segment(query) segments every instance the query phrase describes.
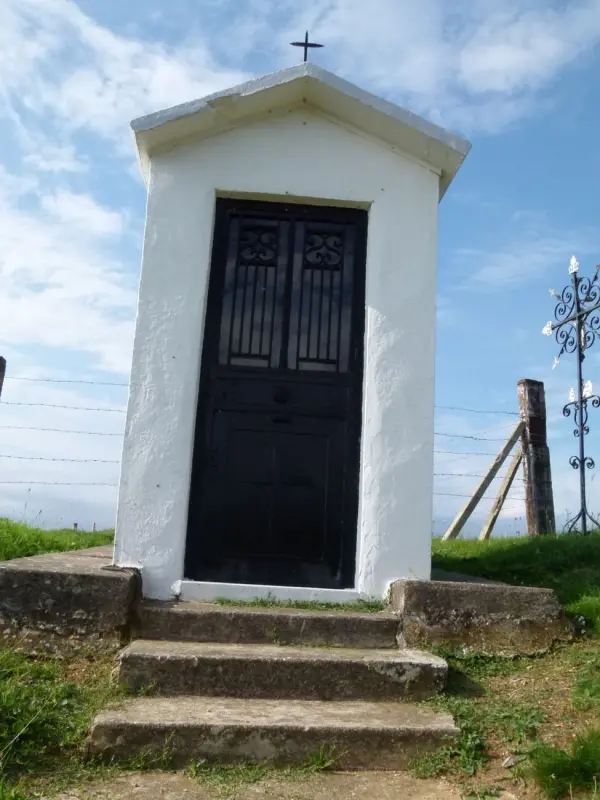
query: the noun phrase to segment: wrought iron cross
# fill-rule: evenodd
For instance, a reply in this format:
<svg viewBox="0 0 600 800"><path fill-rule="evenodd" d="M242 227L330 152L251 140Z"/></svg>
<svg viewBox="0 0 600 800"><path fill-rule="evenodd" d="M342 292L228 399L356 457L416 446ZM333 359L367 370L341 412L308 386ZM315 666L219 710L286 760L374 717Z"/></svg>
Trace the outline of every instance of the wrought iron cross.
<svg viewBox="0 0 600 800"><path fill-rule="evenodd" d="M309 35L307 30L306 32L304 41L298 42L292 42L290 46L301 47L304 49L304 56L303 61L307 63L308 57L308 48L320 48L325 46L321 44L315 43L309 41Z"/></svg>
<svg viewBox="0 0 600 800"><path fill-rule="evenodd" d="M600 523L592 517L587 508L585 470L596 468L593 458L585 456L584 437L589 433L588 420L588 401L595 408L600 407L600 396L593 394L591 381L583 382L582 366L586 350L590 348L600 334L600 264L596 268L593 279L579 276L579 261L572 255L569 268L571 283L559 294L552 288L549 293L555 298L557 303L554 314L556 322L549 321L542 331L545 335L554 336L561 347L558 355L555 359L553 368L557 366L563 354L576 352L577 356L577 390L571 389L568 403L563 408L564 417L569 417L573 411L575 427L574 434L579 443L579 455L571 457L569 461L572 467L580 472L580 510L566 525L567 531L573 531L580 521L583 535L587 534L587 521L589 520L599 529Z"/></svg>

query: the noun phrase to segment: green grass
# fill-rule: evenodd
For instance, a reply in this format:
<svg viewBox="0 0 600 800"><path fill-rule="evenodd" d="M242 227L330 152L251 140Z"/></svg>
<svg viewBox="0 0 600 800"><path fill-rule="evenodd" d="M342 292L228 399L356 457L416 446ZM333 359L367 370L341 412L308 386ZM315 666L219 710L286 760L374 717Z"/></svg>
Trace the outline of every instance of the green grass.
<svg viewBox="0 0 600 800"><path fill-rule="evenodd" d="M594 798L600 791L600 729L588 731L575 738L569 752L549 745L540 745L532 752L530 757L533 776L545 795L552 800L573 797L575 792L584 791L593 793Z"/></svg>
<svg viewBox="0 0 600 800"><path fill-rule="evenodd" d="M205 762L199 762L189 767L188 774L200 783L215 790L221 795L229 797L245 786L259 783L268 780L286 780L297 781L309 778L313 775L330 769L334 767L340 756L334 747L322 746L319 752L308 756L303 764L298 766L278 767L266 763L256 764L247 763L229 764L212 764Z"/></svg>
<svg viewBox="0 0 600 800"><path fill-rule="evenodd" d="M440 569L483 577L517 585L545 587L553 589L569 614L584 619L590 631L600 636L600 533L594 533L586 537L575 534L548 537L499 539L482 542L475 540L459 540L446 542L436 539L433 543L433 566Z"/></svg>
<svg viewBox="0 0 600 800"><path fill-rule="evenodd" d="M17 558L50 552L61 552L108 544L113 541L113 531L105 531L94 533L78 532L71 530L55 530L49 531L31 527L21 523L16 523L6 519L0 518L0 561L6 561Z"/></svg>
<svg viewBox="0 0 600 800"><path fill-rule="evenodd" d="M503 697L486 696L485 702L476 702L472 699L447 693L427 702L430 707L451 714L462 733L456 743L416 759L411 766L413 773L419 777L434 777L450 772L473 776L484 767L489 757L489 741L491 736L514 749L535 741L538 730L545 719L545 712L535 704L515 702Z"/></svg>
<svg viewBox="0 0 600 800"><path fill-rule="evenodd" d="M455 648L436 648L436 652L447 660L449 668L448 684L445 693L424 703L429 706L452 715L461 732L457 742L438 751L418 758L412 763L412 771L419 777L435 777L449 772L473 776L485 766L489 756L489 742L491 737L514 749L535 741L540 727L545 719L545 712L537 705L508 698L490 690L489 679L513 675L526 668L530 660L526 658L503 658L474 653L464 653Z"/></svg>
<svg viewBox="0 0 600 800"><path fill-rule="evenodd" d="M19 777L54 769L59 762L61 771L66 772L82 766L82 747L93 715L111 698L117 696L117 690L111 686L109 680L110 662L102 668L95 664L90 666L91 675L78 684L68 678L66 663L58 660L35 660L9 649L0 649L0 800L13 797L10 792L18 792Z"/></svg>
<svg viewBox="0 0 600 800"><path fill-rule="evenodd" d="M292 608L306 610L337 611L347 611L375 613L384 610L387 604L379 600L361 600L351 603L339 603L339 604L315 601L279 601L270 595L265 598L259 598L249 601L234 600L226 598L216 598L213 603L225 606L259 608Z"/></svg>
<svg viewBox="0 0 600 800"><path fill-rule="evenodd" d="M7 786L4 780L0 779L0 800L30 800L30 795L25 794L22 790L17 787L13 787L11 788Z"/></svg>
<svg viewBox="0 0 600 800"><path fill-rule="evenodd" d="M595 657L583 665L576 682L573 693L573 706L575 710L584 712L593 710L597 710L600 715L600 651Z"/></svg>
<svg viewBox="0 0 600 800"><path fill-rule="evenodd" d="M495 789L474 788L494 753L511 753L517 762L515 775L533 780L548 798L600 797L600 730L587 729L590 719L596 727L600 709L600 650L590 646L592 642L581 642L575 646L562 646L549 655L536 658L505 658L465 652L451 647L437 648L436 652L449 662L449 679L445 693L424 704L451 714L462 732L455 744L416 759L410 767L418 777L435 777L447 774L453 775L473 792L465 797L488 797ZM541 734L547 721L549 730L565 729L562 743L571 741L579 728L579 735L567 749L543 743ZM561 679L569 674L576 676L567 693L559 690ZM556 683L544 686L534 678L550 674L556 675ZM522 683L529 683L529 690L521 690Z"/></svg>

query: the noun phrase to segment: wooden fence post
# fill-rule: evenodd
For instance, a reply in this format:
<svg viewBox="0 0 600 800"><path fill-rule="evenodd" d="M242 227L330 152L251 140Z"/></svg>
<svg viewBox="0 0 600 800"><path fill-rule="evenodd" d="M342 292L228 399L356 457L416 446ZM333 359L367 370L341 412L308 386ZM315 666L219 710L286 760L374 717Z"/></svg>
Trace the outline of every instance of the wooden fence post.
<svg viewBox="0 0 600 800"><path fill-rule="evenodd" d="M0 357L0 398L1 398L3 386L6 370L6 360L4 357Z"/></svg>
<svg viewBox="0 0 600 800"><path fill-rule="evenodd" d="M554 534L556 530L549 449L547 443L546 411L544 386L543 382L527 379L518 381L518 395L521 420L524 424L522 438L523 466L525 485L525 498L528 532L529 536Z"/></svg>
<svg viewBox="0 0 600 800"><path fill-rule="evenodd" d="M520 447L515 453L509 467L490 512L479 537L479 541L484 541L489 539L514 479L522 460L522 452Z"/></svg>

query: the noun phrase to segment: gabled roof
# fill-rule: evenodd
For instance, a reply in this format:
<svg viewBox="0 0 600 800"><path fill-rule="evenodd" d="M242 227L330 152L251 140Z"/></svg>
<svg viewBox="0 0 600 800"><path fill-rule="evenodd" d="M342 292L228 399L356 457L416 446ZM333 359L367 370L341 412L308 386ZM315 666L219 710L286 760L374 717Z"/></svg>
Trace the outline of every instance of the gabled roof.
<svg viewBox="0 0 600 800"><path fill-rule="evenodd" d="M307 62L247 82L221 92L136 119L131 124L135 137L143 173L147 180L150 159L154 152L192 137L201 138L235 127L256 116L274 109L306 102L334 118L361 130L436 168L440 173L440 199L470 150L470 142L392 103L367 92L326 70Z"/></svg>

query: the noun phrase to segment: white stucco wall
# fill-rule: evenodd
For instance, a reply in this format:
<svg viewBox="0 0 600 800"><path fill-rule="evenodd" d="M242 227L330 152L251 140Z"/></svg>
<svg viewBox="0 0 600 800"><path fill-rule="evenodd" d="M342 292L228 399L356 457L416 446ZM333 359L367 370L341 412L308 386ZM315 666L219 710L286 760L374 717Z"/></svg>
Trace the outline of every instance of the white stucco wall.
<svg viewBox="0 0 600 800"><path fill-rule="evenodd" d="M261 194L273 200L297 197L305 201L354 204L369 208L366 278L366 325L356 591L362 595L383 597L391 581L403 577L429 578L432 505L436 248L439 177L430 168L392 151L390 147L346 129L307 108L287 112L154 157L152 161L130 395L123 453L116 533L115 564L141 567L146 596L166 599L183 573L189 488L215 197L239 193Z"/></svg>

